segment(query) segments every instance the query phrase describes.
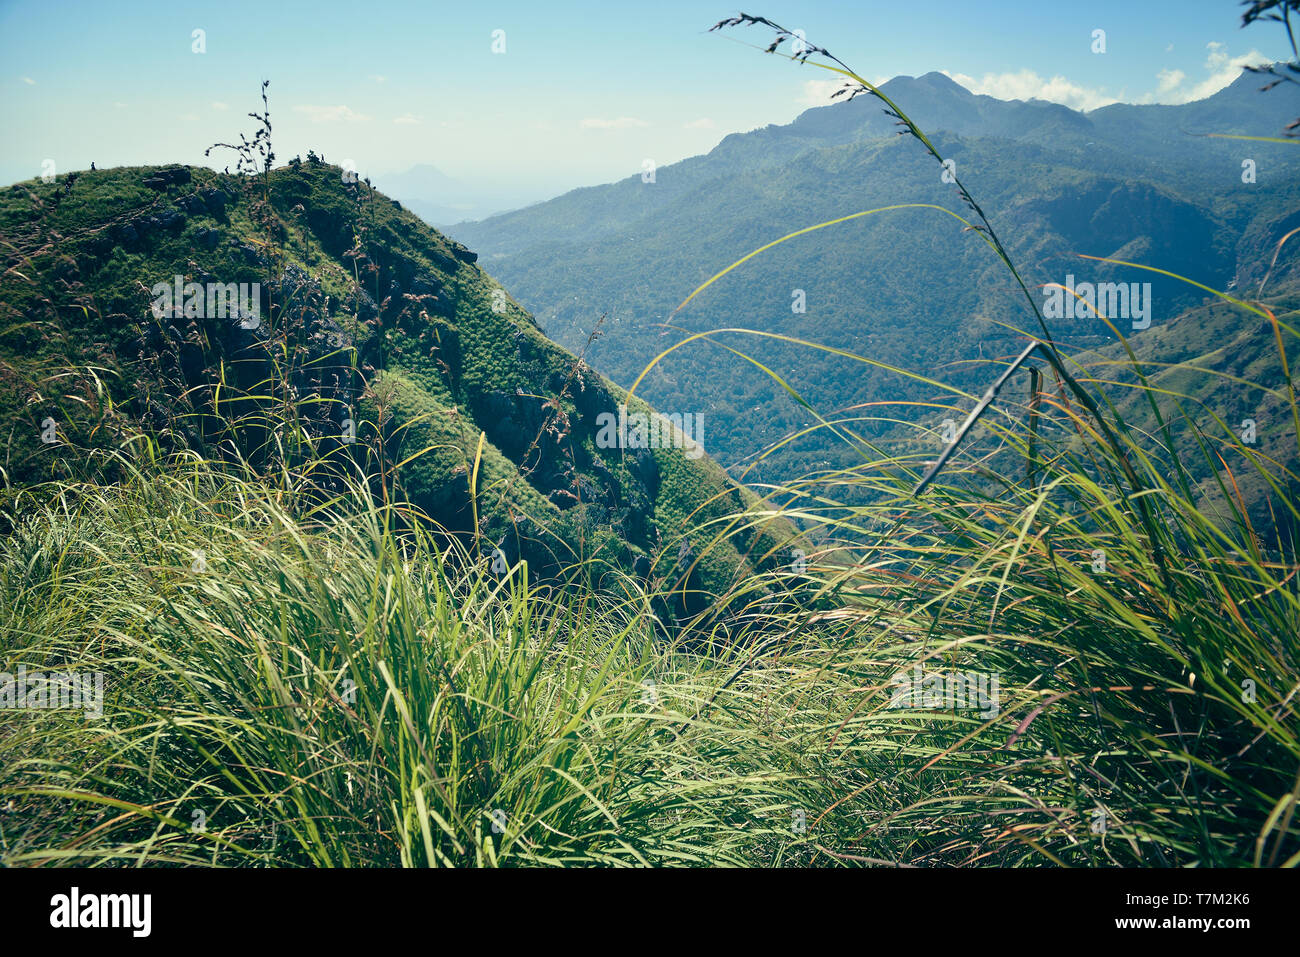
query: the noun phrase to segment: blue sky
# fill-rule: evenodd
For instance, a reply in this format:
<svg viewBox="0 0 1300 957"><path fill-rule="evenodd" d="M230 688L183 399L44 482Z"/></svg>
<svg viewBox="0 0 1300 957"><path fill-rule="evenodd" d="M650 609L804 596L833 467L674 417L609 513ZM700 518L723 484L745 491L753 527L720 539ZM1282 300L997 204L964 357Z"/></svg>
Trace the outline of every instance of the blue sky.
<svg viewBox="0 0 1300 957"><path fill-rule="evenodd" d="M269 77L278 161L313 148L377 177L425 162L514 204L638 173L647 157L662 165L711 149L725 134L791 120L838 85L823 72L764 55L733 40L766 43L758 28L708 34L709 25L738 11L734 0L618 2L385 2L378 0L295 2L68 2L0 0L1 183L31 178L52 158L59 172L99 165L203 161L203 148L252 128L245 113L260 106L259 81ZM1038 96L1088 110L1109 102L1181 102L1210 94L1231 80L1245 61L1290 58L1281 30L1268 23L1241 30L1237 0L1036 0L960 0L824 2L746 1L744 9L801 30L872 80L942 69L970 88L1008 99ZM1092 53L1093 30L1105 30L1106 53ZM205 53L193 53L194 30L204 30ZM504 31L505 53L492 52L495 30Z"/></svg>

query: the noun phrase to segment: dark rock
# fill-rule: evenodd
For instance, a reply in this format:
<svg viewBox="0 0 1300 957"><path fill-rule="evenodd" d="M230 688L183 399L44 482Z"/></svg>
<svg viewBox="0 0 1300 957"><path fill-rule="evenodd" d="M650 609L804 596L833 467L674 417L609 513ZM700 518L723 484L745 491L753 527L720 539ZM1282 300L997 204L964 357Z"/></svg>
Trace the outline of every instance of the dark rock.
<svg viewBox="0 0 1300 957"><path fill-rule="evenodd" d="M201 196L209 211L213 216L220 217L224 215L228 197L223 191L215 188L210 188L200 191L198 195Z"/></svg>
<svg viewBox="0 0 1300 957"><path fill-rule="evenodd" d="M410 287L413 294L420 295L426 295L441 296L443 292L441 285L421 275L414 276L410 283Z"/></svg>
<svg viewBox="0 0 1300 957"><path fill-rule="evenodd" d="M194 234L194 239L195 243L204 248L210 250L215 249L220 241L221 233L218 229L200 228Z"/></svg>
<svg viewBox="0 0 1300 957"><path fill-rule="evenodd" d="M628 449L627 461L627 467L634 478L642 484L652 499L657 496L660 480L659 468L653 454L650 450L642 448Z"/></svg>
<svg viewBox="0 0 1300 957"><path fill-rule="evenodd" d="M427 254L434 265L445 272L454 273L458 270L460 264L455 257L443 254L439 248L435 245L430 245L427 251Z"/></svg>
<svg viewBox="0 0 1300 957"><path fill-rule="evenodd" d="M689 538L683 538L678 549L674 569L676 571L684 572L689 568L695 556L695 552Z"/></svg>
<svg viewBox="0 0 1300 957"><path fill-rule="evenodd" d="M206 203L202 197L196 193L185 196L177 200L177 206L190 215L201 213L205 213L207 209Z"/></svg>
<svg viewBox="0 0 1300 957"><path fill-rule="evenodd" d="M161 190L173 185L182 185L190 182L192 177L189 169L185 167L174 167L162 170L144 179L144 185L152 189Z"/></svg>
<svg viewBox="0 0 1300 957"><path fill-rule="evenodd" d="M184 224L186 216L180 211L175 209L168 209L161 212L154 217L151 217L151 222L164 229L175 230Z"/></svg>
<svg viewBox="0 0 1300 957"><path fill-rule="evenodd" d="M598 504L605 508L613 507L616 503L615 490L608 486L602 487L587 477L579 475L573 483L578 498L585 503Z"/></svg>

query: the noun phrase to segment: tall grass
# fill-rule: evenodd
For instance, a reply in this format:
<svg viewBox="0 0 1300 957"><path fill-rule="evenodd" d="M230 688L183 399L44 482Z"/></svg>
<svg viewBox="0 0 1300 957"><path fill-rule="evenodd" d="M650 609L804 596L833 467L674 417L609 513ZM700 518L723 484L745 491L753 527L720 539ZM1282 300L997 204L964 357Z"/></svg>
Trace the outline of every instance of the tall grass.
<svg viewBox="0 0 1300 957"><path fill-rule="evenodd" d="M0 711L0 862L9 865L437 866L562 865L1295 865L1300 862L1299 592L1293 434L1270 459L1130 354L1088 365L1029 333L1025 354L1047 362L1025 399L1016 379L990 398L952 391L947 411L971 424L938 461L930 432L870 447L856 436L866 412L816 420L861 452L861 465L768 488L765 509L800 525L810 542L807 566L740 578L720 603L668 637L653 624L656 596L616 569L573 568L569 581L534 582L523 563L501 574L455 539L414 520L365 470L331 466L332 498L309 481L282 481L233 460L123 452L112 485L64 482L10 495L11 532L0 547L0 649L6 670L104 672L107 695L102 719L61 711ZM898 680L968 671L998 680L997 707L897 707ZM1287 351L1298 338L1283 300L1233 303L1271 324L1279 374L1259 387L1300 433ZM761 509L704 524L697 558L766 516ZM1267 492L1277 520L1261 535L1239 490L1248 476ZM891 421L933 419L934 408L888 412Z"/></svg>
<svg viewBox="0 0 1300 957"><path fill-rule="evenodd" d="M667 731L709 686L699 661L655 646L641 596L553 595L535 591L522 566L501 577L418 531L399 539L360 483L352 491L353 509L296 518L263 486L216 473L196 461L172 464L168 475L139 473L118 489L81 489L34 508L4 549L5 660L33 671L103 671L108 675L105 715L100 721L67 712L9 713L0 732L3 850L5 863L172 863L314 865L419 865L691 862L742 858L724 842L690 838L732 813L723 797L750 776L755 794L764 792L763 773L724 769L733 732L721 726L687 763L673 749L681 734Z"/></svg>
<svg viewBox="0 0 1300 957"><path fill-rule="evenodd" d="M0 849L6 864L427 865L1001 863L1270 865L1296 863L1295 558L1232 536L1189 501L1153 458L1146 474L1173 562L1166 590L1151 545L1086 459L1105 448L1058 447L1045 427L1040 481L986 494L953 472L918 503L895 458L838 478L871 487L872 505L836 507L823 490L792 485L786 514L822 528L824 545L800 580L821 594L760 609L730 643L656 640L646 596L632 579L606 592L534 585L521 565L502 578L453 543L396 524L359 480L339 503L305 514L264 484L185 459L156 470L124 465L131 479L114 488L64 486L43 500L28 496L0 564L6 668L106 673L105 718L66 712L6 712L0 725ZM1000 677L1000 713L891 708L891 679L920 663L927 672L972 670ZM1105 550L1107 574L1092 572L1095 551Z"/></svg>

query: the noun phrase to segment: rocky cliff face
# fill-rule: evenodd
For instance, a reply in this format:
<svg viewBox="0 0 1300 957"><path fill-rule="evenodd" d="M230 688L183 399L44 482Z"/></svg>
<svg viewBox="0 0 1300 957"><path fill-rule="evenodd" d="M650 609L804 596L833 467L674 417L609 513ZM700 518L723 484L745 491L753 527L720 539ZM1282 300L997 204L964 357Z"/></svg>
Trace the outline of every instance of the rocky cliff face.
<svg viewBox="0 0 1300 957"><path fill-rule="evenodd" d="M697 458L677 443L598 442L600 420L628 401L622 391L543 335L531 316L476 264L477 256L363 183L314 158L259 176L232 176L198 168L121 168L17 184L0 196L0 234L5 240L5 274L0 280L0 416L9 489L79 473L109 479L100 453L142 430L166 446L184 446L213 457L238 454L268 471L323 460L345 460L369 471L379 494L396 496L430 521L508 560L528 559L536 573L558 573L581 559L600 558L659 584L679 585L677 614L693 611L757 564L779 564L786 531L749 532L717 542L709 523L746 506L746 498L707 457ZM651 411L634 399L631 412Z"/></svg>

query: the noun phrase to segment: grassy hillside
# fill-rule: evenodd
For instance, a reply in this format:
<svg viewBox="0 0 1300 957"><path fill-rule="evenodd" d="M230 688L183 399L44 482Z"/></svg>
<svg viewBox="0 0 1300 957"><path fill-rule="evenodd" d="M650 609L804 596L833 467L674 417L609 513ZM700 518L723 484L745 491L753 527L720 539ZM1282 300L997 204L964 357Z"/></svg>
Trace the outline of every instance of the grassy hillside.
<svg viewBox="0 0 1300 957"><path fill-rule="evenodd" d="M4 470L10 490L53 478L98 475L114 467L105 454L147 431L164 452L186 447L211 458L241 458L299 495L328 497L343 474L367 471L381 500L401 500L488 557L500 550L508 565L527 558L536 574L558 575L591 559L677 585L675 606L659 609L668 619L700 609L779 544L756 533L713 545L688 531L733 512L745 499L708 458L687 458L681 448L600 448L597 419L627 401L623 393L542 335L532 318L475 263L475 254L438 234L397 204L314 157L252 177L182 167L103 170L14 185L0 197L0 230L7 256L0 292L4 331L0 339L0 431L5 443ZM177 275L183 283L260 284L258 320L186 314L155 310L156 284L171 285ZM52 421L54 442L40 438ZM697 560L679 563L683 549Z"/></svg>

